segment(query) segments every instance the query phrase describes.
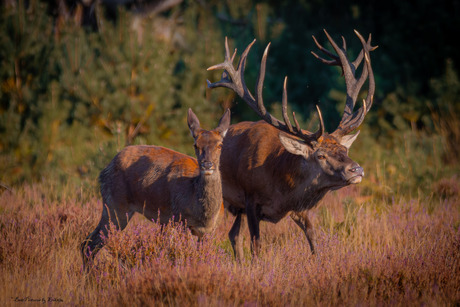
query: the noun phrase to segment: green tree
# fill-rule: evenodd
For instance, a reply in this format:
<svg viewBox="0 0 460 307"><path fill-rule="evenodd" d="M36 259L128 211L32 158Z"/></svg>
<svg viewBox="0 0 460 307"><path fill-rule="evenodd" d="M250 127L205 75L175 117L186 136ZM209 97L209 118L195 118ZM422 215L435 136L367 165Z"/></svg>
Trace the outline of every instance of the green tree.
<svg viewBox="0 0 460 307"><path fill-rule="evenodd" d="M28 177L37 175L40 167L47 161L50 143L43 141L48 138L49 130L39 128L51 124L50 119L44 115L50 104L48 90L51 83L58 76L52 66L53 62L51 55L54 49L51 19L47 16L45 5L37 1L30 1L26 9L23 1L18 1L16 6L10 7L6 6L2 9L0 21L0 80L1 84L0 99L0 151L1 171L0 180L5 180L17 173L23 176Z"/></svg>

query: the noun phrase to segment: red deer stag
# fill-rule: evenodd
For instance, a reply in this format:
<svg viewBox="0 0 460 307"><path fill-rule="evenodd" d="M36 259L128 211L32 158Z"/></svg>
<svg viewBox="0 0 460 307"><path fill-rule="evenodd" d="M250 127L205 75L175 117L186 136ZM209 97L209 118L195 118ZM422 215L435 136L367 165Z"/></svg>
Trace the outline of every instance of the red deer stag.
<svg viewBox="0 0 460 307"><path fill-rule="evenodd" d="M361 166L348 157L348 150L360 132L349 134L359 127L372 104L375 90L375 84L369 53L378 47L371 46L371 34L367 42L355 31L362 44L363 49L353 63L349 61L346 54L346 43L344 37L342 49L338 46L325 30L324 32L337 55L324 48L313 38L320 51L332 59L328 60L311 53L323 63L341 67L346 82L347 96L344 113L338 128L329 134L324 131L324 126L320 110L317 108L319 119L319 129L314 133L301 129L293 113L294 125L292 125L287 114L287 102L286 77L284 84L282 103L283 122L271 115L264 106L262 95L269 44L266 48L262 58L254 97L250 92L244 82L244 70L248 53L255 41L248 45L240 58L237 68L232 65L237 51L230 56L227 39L225 43L226 55L223 63L212 66L207 70L224 69L221 80L214 83L208 82L208 88L224 87L235 91L264 121L255 122L242 122L231 126L225 139L221 159L221 167L224 203L226 208L237 216L229 233L229 237L236 257L242 258L242 238L239 233L242 220L246 214L250 234L252 251L257 254L260 248L259 222L264 221L276 223L288 214L304 232L314 254L313 232L312 225L307 216L307 211L317 205L327 192L361 182L364 172ZM353 112L358 95L367 78L369 86L367 96L361 108ZM364 63L360 78L355 78L355 71L364 58Z"/></svg>
<svg viewBox="0 0 460 307"><path fill-rule="evenodd" d="M103 200L102 216L99 223L93 232L81 243L81 251L85 268L104 244L101 234L107 235L110 222L118 229L123 230L135 212L143 214L147 219L152 220L158 218L161 224L165 224L172 218L186 220L188 226L194 235L200 237L205 233L212 231L223 208L221 176L219 167L222 144L230 123L230 110L226 110L216 129L209 131L202 129L196 115L189 108L188 115L188 125L195 141L194 145L197 159L193 158L181 153L160 146L128 146L119 153L100 174L101 193Z"/></svg>

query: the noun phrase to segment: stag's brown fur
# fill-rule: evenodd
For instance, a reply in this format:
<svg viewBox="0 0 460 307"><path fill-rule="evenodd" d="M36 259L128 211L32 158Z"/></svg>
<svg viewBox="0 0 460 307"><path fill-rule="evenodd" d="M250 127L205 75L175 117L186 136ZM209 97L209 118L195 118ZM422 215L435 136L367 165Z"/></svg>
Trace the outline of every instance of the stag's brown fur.
<svg viewBox="0 0 460 307"><path fill-rule="evenodd" d="M328 191L340 188L354 182L349 181L355 174L349 171L360 166L348 157L346 147L342 145L333 137L325 134L314 147L304 144L304 154L294 154L288 151L280 140L280 131L263 121L239 123L231 126L224 141L224 146L221 158L221 169L223 184L223 194L225 206L235 215L247 214L252 239L256 241L256 250L259 238L258 227L260 220L276 223L290 213L294 213L293 218L304 231L313 251L313 233L311 225L305 212L315 206L325 196ZM230 239L234 247L237 257L241 257L239 229L242 217L237 217L235 224L230 232ZM325 156L328 167L324 167L318 160L318 153Z"/></svg>
<svg viewBox="0 0 460 307"><path fill-rule="evenodd" d="M293 112L294 126L287 113L287 76L284 81L282 101L283 122L268 112L263 101L263 91L267 59L270 42L267 46L262 57L254 95L247 88L244 78L244 72L248 54L255 41L249 44L241 55L237 67L233 64L237 50L231 56L227 38L225 42L225 57L222 63L211 66L207 70L224 69L221 80L213 83L208 81L208 88L226 87L237 93L265 122L249 123L242 123L232 126L225 141L222 165L225 204L237 217L229 233L229 237L237 257L242 257L240 228L244 213L247 217L253 250L257 253L259 245L259 222L264 220L276 223L290 212L293 219L304 231L313 253L314 251L312 226L305 211L317 205L327 192L350 184L359 183L364 175L363 169L348 157L348 150L359 133L350 134L360 126L372 105L375 91L375 82L369 53L377 48L371 45L371 34L367 41L355 30L363 48L355 60L351 63L346 54L346 43L343 37L343 46L339 47L328 33L324 31L336 54L326 50L313 36L316 46L330 59L325 59L312 52L324 64L341 67L347 88L347 95L344 112L338 128L330 134L326 133L321 112L317 105L319 128L315 133L301 129ZM353 112L359 92L367 78L369 86L368 92L361 108ZM361 76L356 77L356 69L364 61Z"/></svg>

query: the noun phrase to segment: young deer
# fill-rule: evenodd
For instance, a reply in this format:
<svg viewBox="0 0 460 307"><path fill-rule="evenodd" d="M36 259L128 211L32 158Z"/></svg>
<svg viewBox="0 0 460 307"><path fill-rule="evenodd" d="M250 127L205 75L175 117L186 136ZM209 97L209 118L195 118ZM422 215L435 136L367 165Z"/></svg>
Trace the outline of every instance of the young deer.
<svg viewBox="0 0 460 307"><path fill-rule="evenodd" d="M317 132L312 132L301 129L293 113L294 125L290 122L287 112L287 92L285 78L282 100L282 121L271 115L265 108L262 95L269 44L264 52L256 85L255 96L250 92L244 81L244 71L248 53L254 42L250 44L242 54L237 67L232 66L237 51L231 56L226 39L225 48L226 52L224 62L207 69L224 69L221 80L215 83L207 82L210 88L223 87L231 89L241 97L263 120L258 122L242 122L231 126L225 139L221 162L224 204L236 217L234 224L229 233L230 241L237 257L241 258L243 252L240 231L242 221L246 216L254 253L260 248L260 221L268 221L274 223L289 215L304 232L313 253L314 251L314 232L307 214L308 210L316 206L327 192L361 182L364 175L363 168L348 156L349 149L359 132L352 134L361 124L372 105L375 88L375 82L369 53L377 48L371 45L371 35L367 41L355 30L363 48L353 63L347 58L345 38L342 47L338 46L325 30L327 37L335 52L328 51L313 38L320 51L331 59L324 59L313 53L322 63L341 67L347 88L347 97L342 119L335 131L329 134L325 130L321 114L318 107L320 126ZM368 91L362 106L354 112L358 94L368 78ZM360 76L356 76L356 70L360 63L364 63Z"/></svg>
<svg viewBox="0 0 460 307"><path fill-rule="evenodd" d="M196 115L189 108L188 113L188 126L195 141L194 146L197 159L193 158L181 153L160 146L131 146L123 148L100 174L101 193L103 200L102 216L96 229L80 244L84 267L104 245L101 234L107 235L109 226L111 222L118 229L123 230L135 212L143 214L148 220L159 219L160 224L166 224L172 218L177 221L181 219L186 221L193 234L199 237L213 230L223 206L221 177L219 168L222 143L230 123L230 112L227 108L216 129L209 131L202 129Z"/></svg>

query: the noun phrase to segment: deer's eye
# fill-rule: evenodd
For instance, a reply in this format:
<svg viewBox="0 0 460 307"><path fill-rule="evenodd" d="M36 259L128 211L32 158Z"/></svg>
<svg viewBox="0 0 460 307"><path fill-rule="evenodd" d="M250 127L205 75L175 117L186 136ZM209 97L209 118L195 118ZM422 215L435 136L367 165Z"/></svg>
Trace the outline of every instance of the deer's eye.
<svg viewBox="0 0 460 307"><path fill-rule="evenodd" d="M325 155L320 154L316 157L320 160L322 160L326 159Z"/></svg>

